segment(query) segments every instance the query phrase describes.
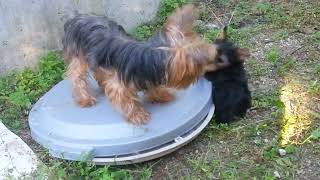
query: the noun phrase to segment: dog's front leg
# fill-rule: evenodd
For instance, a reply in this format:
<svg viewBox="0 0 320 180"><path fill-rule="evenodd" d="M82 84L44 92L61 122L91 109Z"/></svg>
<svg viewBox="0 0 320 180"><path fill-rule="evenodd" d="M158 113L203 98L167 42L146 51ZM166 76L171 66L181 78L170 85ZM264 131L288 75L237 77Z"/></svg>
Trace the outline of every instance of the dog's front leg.
<svg viewBox="0 0 320 180"><path fill-rule="evenodd" d="M148 122L150 118L150 113L146 112L141 103L137 94L137 90L134 88L125 86L119 79L115 70L107 70L100 68L95 71L95 76L99 84L103 88L106 95L114 106L120 109L124 114L130 123L137 124L144 124Z"/></svg>

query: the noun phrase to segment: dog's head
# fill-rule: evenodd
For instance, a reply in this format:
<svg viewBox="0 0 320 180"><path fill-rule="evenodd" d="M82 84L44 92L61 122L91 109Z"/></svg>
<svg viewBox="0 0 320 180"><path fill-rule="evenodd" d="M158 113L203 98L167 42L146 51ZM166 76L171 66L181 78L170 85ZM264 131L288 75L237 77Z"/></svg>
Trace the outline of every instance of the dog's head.
<svg viewBox="0 0 320 180"><path fill-rule="evenodd" d="M192 5L187 5L183 7L178 9L169 17L164 28L168 41L169 39L170 49L172 56L169 62L168 79L169 85L178 88L185 88L194 82L206 72L206 68L209 64L213 64L213 60L214 60L217 53L216 45L211 44L204 41L197 33L193 31L193 27L194 23L198 16L198 10Z"/></svg>
<svg viewBox="0 0 320 180"><path fill-rule="evenodd" d="M212 62L212 64L208 65L206 68L207 71L215 71L219 69L221 69L234 65L234 64L243 63L250 55L249 49L245 48L241 48L236 46L232 43L227 41L227 27L225 27L222 32L214 43L215 44L217 53Z"/></svg>

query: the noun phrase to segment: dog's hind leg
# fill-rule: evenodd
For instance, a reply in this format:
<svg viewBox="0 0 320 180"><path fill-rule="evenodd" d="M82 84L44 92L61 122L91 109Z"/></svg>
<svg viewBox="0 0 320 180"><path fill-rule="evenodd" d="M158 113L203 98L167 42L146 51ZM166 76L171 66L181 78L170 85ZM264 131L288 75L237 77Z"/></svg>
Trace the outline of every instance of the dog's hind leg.
<svg viewBox="0 0 320 180"><path fill-rule="evenodd" d="M149 102L154 103L164 103L169 102L175 99L175 97L173 93L171 92L169 88L160 86L161 87L157 87L153 88L147 90L145 94L146 94L146 98Z"/></svg>
<svg viewBox="0 0 320 180"><path fill-rule="evenodd" d="M108 70L101 68L97 68L95 71L95 77L100 86L103 88L106 95L114 106L120 109L124 114L130 123L137 124L145 124L150 118L150 114L144 110L143 106L139 100L139 98L137 94L137 90L133 87L128 87L123 84L119 79L115 70Z"/></svg>
<svg viewBox="0 0 320 180"><path fill-rule="evenodd" d="M75 100L80 106L84 107L88 107L94 105L96 102L96 98L92 95L90 94L87 80L88 72L88 65L84 58L73 57L68 67L67 75L70 79L72 84L73 92L73 96Z"/></svg>

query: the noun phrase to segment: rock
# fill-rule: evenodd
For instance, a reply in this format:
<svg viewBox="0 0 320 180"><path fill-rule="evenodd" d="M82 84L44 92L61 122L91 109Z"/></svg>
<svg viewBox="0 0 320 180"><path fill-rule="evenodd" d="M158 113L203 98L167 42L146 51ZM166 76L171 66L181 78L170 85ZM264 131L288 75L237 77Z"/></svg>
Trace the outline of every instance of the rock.
<svg viewBox="0 0 320 180"><path fill-rule="evenodd" d="M274 171L274 176L278 179L282 178L281 177L278 171Z"/></svg>
<svg viewBox="0 0 320 180"><path fill-rule="evenodd" d="M69 0L39 1L9 0L11 1L0 1L0 58L1 62L0 69L0 76L14 69L22 69L26 66L31 67L35 67L40 57L52 50L62 50L62 45L61 41L63 33L63 25L67 18L76 10L80 13L105 15L119 23L129 32L139 25L151 21L156 15L161 0L112 0Z"/></svg>
<svg viewBox="0 0 320 180"><path fill-rule="evenodd" d="M27 176L34 172L37 168L37 160L36 156L32 150L16 135L9 130L0 122L0 179L5 179L9 177L13 179L23 178L21 177Z"/></svg>
<svg viewBox="0 0 320 180"><path fill-rule="evenodd" d="M286 150L282 149L277 150L279 151L279 155L281 156L285 156L286 154Z"/></svg>
<svg viewBox="0 0 320 180"><path fill-rule="evenodd" d="M201 20L196 20L194 25L199 27L204 30L220 29L221 29L221 27L213 23L206 23Z"/></svg>
<svg viewBox="0 0 320 180"><path fill-rule="evenodd" d="M220 26L217 25L212 23L209 23L204 26L208 29L220 29Z"/></svg>

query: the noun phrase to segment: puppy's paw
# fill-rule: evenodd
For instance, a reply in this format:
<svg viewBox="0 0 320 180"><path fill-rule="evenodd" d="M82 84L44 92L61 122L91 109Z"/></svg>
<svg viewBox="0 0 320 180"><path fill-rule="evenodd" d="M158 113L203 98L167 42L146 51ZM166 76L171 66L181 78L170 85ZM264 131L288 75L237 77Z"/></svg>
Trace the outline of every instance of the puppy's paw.
<svg viewBox="0 0 320 180"><path fill-rule="evenodd" d="M78 99L77 102L81 107L90 107L96 104L97 101L95 97L91 96L89 96L85 98Z"/></svg>
<svg viewBox="0 0 320 180"><path fill-rule="evenodd" d="M128 121L133 124L139 125L142 124L147 124L145 123L149 122L150 118L150 113L147 112L143 110L139 110L141 111L133 111L133 113L131 113L128 117Z"/></svg>

